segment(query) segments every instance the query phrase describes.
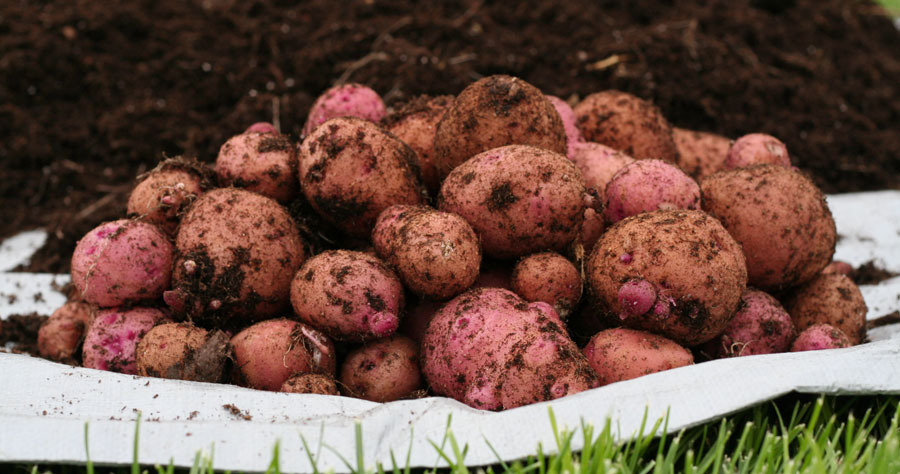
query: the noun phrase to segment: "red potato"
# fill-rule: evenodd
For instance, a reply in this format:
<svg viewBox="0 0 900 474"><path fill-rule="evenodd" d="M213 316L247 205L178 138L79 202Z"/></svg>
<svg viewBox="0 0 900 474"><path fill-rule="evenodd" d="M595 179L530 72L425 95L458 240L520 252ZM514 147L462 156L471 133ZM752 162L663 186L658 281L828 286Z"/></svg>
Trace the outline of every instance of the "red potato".
<svg viewBox="0 0 900 474"><path fill-rule="evenodd" d="M605 191L608 184L619 170L635 161L633 158L617 150L602 144L590 142L583 142L576 145L574 153L570 158L582 172L586 188L595 190L601 201L605 201Z"/></svg>
<svg viewBox="0 0 900 474"><path fill-rule="evenodd" d="M589 254L593 248L596 242L606 230L606 225L604 220L603 213L589 207L585 209L581 235L583 250L585 254Z"/></svg>
<svg viewBox="0 0 900 474"><path fill-rule="evenodd" d="M605 194L606 198L605 215L608 222L613 223L630 216L655 210L686 209L696 210L700 208L700 189L698 184L677 167L660 160L647 159L634 162L620 169L608 183Z"/></svg>
<svg viewBox="0 0 900 474"><path fill-rule="evenodd" d="M434 141L437 125L453 101L453 96L448 95L433 97L422 95L405 104L398 110L386 116L382 122L382 126L389 132L410 146L417 154L423 182L430 194L435 194L439 190L441 178L434 163Z"/></svg>
<svg viewBox="0 0 900 474"><path fill-rule="evenodd" d="M853 273L853 267L849 263L842 261L834 260L823 269L821 273L823 274L834 273L838 273L843 274L849 276Z"/></svg>
<svg viewBox="0 0 900 474"><path fill-rule="evenodd" d="M551 95L545 95L545 96L560 116L563 124L567 140L567 146L568 150L567 155L571 160L573 156L578 143L584 142L584 139L576 124L576 119L575 114L571 106L559 97Z"/></svg>
<svg viewBox="0 0 900 474"><path fill-rule="evenodd" d="M154 169L138 178L140 181L129 196L127 207L128 217L140 217L145 221L156 225L169 236L174 236L181 218L193 201L211 186L211 172L199 162L182 158L165 159Z"/></svg>
<svg viewBox="0 0 900 474"><path fill-rule="evenodd" d="M746 289L741 298L741 305L722 334L707 344L709 356L717 358L786 352L790 350L791 345L796 336L796 330L789 314L776 299L762 291Z"/></svg>
<svg viewBox="0 0 900 474"><path fill-rule="evenodd" d="M291 284L291 301L295 312L301 320L323 331L336 340L359 342L389 336L397 330L404 305L404 296L402 283L395 273L382 261L366 253L344 250L324 251L311 258L300 268Z"/></svg>
<svg viewBox="0 0 900 474"><path fill-rule="evenodd" d="M210 332L186 323L166 323L155 326L147 332L137 345L136 355L137 375L173 379L206 382L223 382L227 363L231 357L231 348L228 337L221 331Z"/></svg>
<svg viewBox="0 0 900 474"><path fill-rule="evenodd" d="M234 186L255 192L284 203L294 198L298 192L296 150L288 138L276 132L259 133L255 132L246 132L231 138L220 148L215 164L215 169L220 187Z"/></svg>
<svg viewBox="0 0 900 474"><path fill-rule="evenodd" d="M307 393L325 395L339 395L337 384L334 378L328 375L312 373L303 373L292 376L283 383L279 391L287 393L299 393L297 394Z"/></svg>
<svg viewBox="0 0 900 474"><path fill-rule="evenodd" d="M597 375L601 386L616 382L633 379L645 375L694 364L693 354L675 342L663 337L647 332L623 328L617 328L598 332L583 349L588 362Z"/></svg>
<svg viewBox="0 0 900 474"><path fill-rule="evenodd" d="M250 125L243 133L278 133L278 131L274 125L268 122L257 122Z"/></svg>
<svg viewBox="0 0 900 474"><path fill-rule="evenodd" d="M303 136L309 136L318 126L331 119L346 116L355 117L372 122L379 122L386 114L386 108L381 98L375 91L368 87L360 84L351 83L333 87L317 98L312 107L302 131Z"/></svg>
<svg viewBox="0 0 900 474"><path fill-rule="evenodd" d="M565 156L567 152L566 134L563 122L553 106L537 88L518 78L502 75L493 75L472 83L459 94L438 124L434 140L435 164L441 178L446 177L453 169L477 154L499 147L515 144L528 145L556 152Z"/></svg>
<svg viewBox="0 0 900 474"><path fill-rule="evenodd" d="M732 140L722 136L706 132L688 130L675 127L673 131L673 136L679 156L678 165L685 172L696 179L712 174L722 169L732 143Z"/></svg>
<svg viewBox="0 0 900 474"><path fill-rule="evenodd" d="M197 200L183 219L176 240L178 256L173 273L173 290L164 293L164 300L175 312L189 317L199 324L223 328L243 327L248 322L273 316L286 308L289 299L290 283L298 268L305 261L305 252L299 232L286 209L271 199L249 191L231 188L221 188L206 193Z"/></svg>
<svg viewBox="0 0 900 474"><path fill-rule="evenodd" d="M407 336L418 344L420 344L423 338L429 323L443 303L437 302L422 298L407 305L407 309L406 314L402 321L397 333Z"/></svg>
<svg viewBox="0 0 900 474"><path fill-rule="evenodd" d="M678 156L671 126L655 105L628 93L614 90L609 90L589 95L574 107L578 126L587 141L604 144L637 159L659 159L676 164Z"/></svg>
<svg viewBox="0 0 900 474"><path fill-rule="evenodd" d="M396 204L418 205L426 203L427 193L421 180L416 153L407 145L369 121L348 117L343 117L331 120L317 129L302 142L299 154L299 177L302 190L309 203L321 217L352 237L368 238L379 214L386 208Z"/></svg>
<svg viewBox="0 0 900 474"><path fill-rule="evenodd" d="M341 366L340 377L342 391L345 395L376 402L388 402L411 397L421 386L421 379L418 344L405 336L395 334L388 338L373 341L349 353Z"/></svg>
<svg viewBox="0 0 900 474"><path fill-rule="evenodd" d="M135 375L137 372L136 351L139 341L157 324L166 320L166 314L155 308L136 307L130 309L118 308L106 309L99 311L90 326L86 334L83 346L83 358L83 367Z"/></svg>
<svg viewBox="0 0 900 474"><path fill-rule="evenodd" d="M261 390L278 391L291 376L300 373L316 373L333 376L336 369L336 358L333 344L329 338L319 331L305 324L285 319L275 319L259 322L246 328L234 336L231 340L234 355L235 379L240 385Z"/></svg>
<svg viewBox="0 0 900 474"><path fill-rule="evenodd" d="M134 302L152 300L160 297L169 286L171 279L171 270L174 259L174 248L166 235L157 226L138 220L123 219L102 224L89 232L77 244L72 257L71 266L72 282L82 300L103 307L111 307Z"/></svg>
<svg viewBox="0 0 900 474"><path fill-rule="evenodd" d="M842 331L827 324L816 324L805 329L800 333L793 343L791 349L792 352L832 349L850 347L852 344L847 336Z"/></svg>
<svg viewBox="0 0 900 474"><path fill-rule="evenodd" d="M440 211L424 206L395 205L382 212L374 228L372 238L377 254L394 268L407 288L415 294L442 301L458 294L471 286L479 273L481 258L480 242L472 227L460 216Z"/></svg>
<svg viewBox="0 0 900 474"><path fill-rule="evenodd" d="M799 332L817 324L827 324L842 331L853 345L859 344L866 339L866 316L868 309L865 301L858 287L848 276L839 273L823 274L817 276L807 283L793 290L785 300L785 306Z"/></svg>
<svg viewBox="0 0 900 474"><path fill-rule="evenodd" d="M90 325L94 316L94 308L85 302L70 301L55 311L41 326L38 332L37 342L39 354L45 358L58 361L71 361L76 354L80 353L80 347L87 329Z"/></svg>
<svg viewBox="0 0 900 474"><path fill-rule="evenodd" d="M742 136L733 143L728 152L722 169L742 168L759 164L770 164L791 167L791 162L785 144L773 136L759 133L755 133Z"/></svg>
<svg viewBox="0 0 900 474"><path fill-rule="evenodd" d="M575 344L568 336L559 317L549 305L542 302L528 303L510 291L496 288L483 288L469 291L453 299L438 311L429 325L422 344L423 374L436 394L449 396L472 407L490 410L500 410L553 399L592 388L597 385L596 376Z"/></svg>
<svg viewBox="0 0 900 474"><path fill-rule="evenodd" d="M530 255L518 261L513 270L511 282L513 291L529 302L542 301L550 304L561 318L566 319L576 307L581 298L582 290L582 279L580 273L573 263L561 255L554 252L545 252Z"/></svg>
<svg viewBox="0 0 900 474"><path fill-rule="evenodd" d="M563 251L579 236L584 213L586 193L581 175L573 163L558 153L526 145L509 145L479 154L454 169L443 182L438 199L438 209L460 215L473 227L480 237L484 255L495 258L512 258L543 250Z"/></svg>

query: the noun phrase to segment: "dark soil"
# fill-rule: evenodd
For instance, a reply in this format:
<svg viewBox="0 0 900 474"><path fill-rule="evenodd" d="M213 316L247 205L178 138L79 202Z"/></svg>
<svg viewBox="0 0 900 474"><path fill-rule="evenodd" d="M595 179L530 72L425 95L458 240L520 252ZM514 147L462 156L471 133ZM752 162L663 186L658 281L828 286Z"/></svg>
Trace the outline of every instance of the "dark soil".
<svg viewBox="0 0 900 474"><path fill-rule="evenodd" d="M39 356L37 344L37 338L40 327L48 317L33 313L26 315L11 315L6 319L0 321L0 350L4 350L9 345L12 352L29 354L35 356Z"/></svg>
<svg viewBox="0 0 900 474"><path fill-rule="evenodd" d="M857 285L872 285L877 284L884 280L897 276L899 274L878 267L873 261L869 261L854 269L849 276Z"/></svg>
<svg viewBox="0 0 900 474"><path fill-rule="evenodd" d="M814 176L827 193L900 187L900 34L880 9L867 2L826 0L768 1L553 1L436 3L405 0L363 0L337 7L333 1L230 0L46 1L0 2L0 209L0 238L28 228L47 227L51 241L26 270L65 272L76 240L100 222L124 216L126 197L137 174L153 167L163 155L188 154L210 162L228 137L261 120L273 121L296 139L314 97L336 82L355 81L371 85L391 103L421 94L456 94L472 80L497 72L520 76L548 93L574 99L605 88L621 89L655 101L675 125L736 137L756 130L776 135L786 143L796 163Z"/></svg>

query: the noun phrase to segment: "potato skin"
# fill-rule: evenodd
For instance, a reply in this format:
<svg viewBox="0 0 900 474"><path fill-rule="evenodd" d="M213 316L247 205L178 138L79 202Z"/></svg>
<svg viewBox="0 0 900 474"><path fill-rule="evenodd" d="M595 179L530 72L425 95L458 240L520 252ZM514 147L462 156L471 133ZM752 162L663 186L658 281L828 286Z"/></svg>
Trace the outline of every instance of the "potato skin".
<svg viewBox="0 0 900 474"><path fill-rule="evenodd" d="M289 202L298 193L296 149L288 138L278 133L265 133L245 132L231 138L221 146L215 164L215 169L220 187L232 186L253 191L283 203Z"/></svg>
<svg viewBox="0 0 900 474"><path fill-rule="evenodd" d="M574 154L570 159L581 170L586 188L595 190L601 201L605 201L605 191L608 184L619 170L635 161L632 157L605 145L591 142L576 143Z"/></svg>
<svg viewBox="0 0 900 474"><path fill-rule="evenodd" d="M472 158L453 170L443 183L438 198L438 209L462 216L480 236L484 255L496 258L512 258L543 250L562 251L579 236L583 218L585 190L581 174L571 161L557 153L526 145L509 145L484 152Z"/></svg>
<svg viewBox="0 0 900 474"><path fill-rule="evenodd" d="M383 261L367 253L345 250L335 250L322 252L308 260L298 271L291 284L291 300L294 311L301 320L323 331L335 340L359 342L388 336L394 333L399 325L404 303L403 285L398 277Z"/></svg>
<svg viewBox="0 0 900 474"><path fill-rule="evenodd" d="M722 332L737 308L747 281L746 265L739 246L718 221L701 211L671 210L644 213L624 219L609 229L596 244L585 265L585 273L595 311L606 316L610 323L660 334L684 345L691 346L708 341Z"/></svg>
<svg viewBox="0 0 900 474"><path fill-rule="evenodd" d="M431 195L436 194L440 186L441 177L438 172L434 162L434 139L438 123L452 103L455 97L448 95L433 97L422 95L406 103L398 110L386 116L382 122L382 126L389 132L411 147L417 154L423 182Z"/></svg>
<svg viewBox="0 0 900 474"><path fill-rule="evenodd" d="M541 301L550 304L561 318L566 319L576 307L581 298L583 283L578 270L573 263L558 253L552 252L543 252L530 255L519 260L513 269L511 281L512 290L528 302Z"/></svg>
<svg viewBox="0 0 900 474"><path fill-rule="evenodd" d="M195 160L180 158L165 159L154 169L139 178L140 182L136 185L129 197L127 205L127 217L140 217L145 221L155 224L169 236L174 236L181 218L193 201L210 186L210 172L206 167Z"/></svg>
<svg viewBox="0 0 900 474"><path fill-rule="evenodd" d="M674 127L673 136L678 153L678 166L688 174L697 179L712 174L721 170L732 144L732 140L716 134L706 132L690 130Z"/></svg>
<svg viewBox="0 0 900 474"><path fill-rule="evenodd" d="M86 303L77 301L70 301L55 311L41 326L38 332L37 342L39 354L45 358L57 361L74 361L73 357L78 353L86 331L93 319L95 311L94 307Z"/></svg>
<svg viewBox="0 0 900 474"><path fill-rule="evenodd" d="M791 161L785 144L775 137L760 133L755 133L742 136L733 143L729 150L722 169L742 168L758 164L771 164L791 167Z"/></svg>
<svg viewBox="0 0 900 474"><path fill-rule="evenodd" d="M231 348L228 337L221 331L210 332L187 323L164 323L156 326L149 330L137 345L136 358L138 375L172 379L217 383L224 381L226 365L231 356Z"/></svg>
<svg viewBox="0 0 900 474"><path fill-rule="evenodd" d="M678 155L672 133L672 127L656 106L649 102L627 93L615 90L608 90L589 95L574 107L578 126L587 141L600 143L621 151L639 160L651 158L676 163Z"/></svg>
<svg viewBox="0 0 900 474"><path fill-rule="evenodd" d="M333 377L327 375L314 373L303 373L292 376L283 383L279 391L287 393L308 393L326 395L339 395L339 393L336 382Z"/></svg>
<svg viewBox="0 0 900 474"><path fill-rule="evenodd" d="M408 398L421 387L422 376L420 372L419 347L415 342L406 336L396 334L391 337L372 341L348 354L341 367L340 378L342 391L345 395L376 402L388 402Z"/></svg>
<svg viewBox="0 0 900 474"><path fill-rule="evenodd" d="M104 309L98 312L86 334L83 346L83 355L82 362L84 367L133 375L137 373L136 354L137 345L141 339L152 327L166 319L166 314L156 308L137 307L129 309L119 308Z"/></svg>
<svg viewBox="0 0 900 474"><path fill-rule="evenodd" d="M740 307L722 334L708 343L708 353L713 357L718 358L787 352L796 336L797 332L789 314L775 298L764 292L748 288L742 295Z"/></svg>
<svg viewBox="0 0 900 474"><path fill-rule="evenodd" d="M566 132L561 118L552 105L537 88L519 78L503 75L492 75L472 83L459 94L438 124L434 140L435 164L440 176L445 177L456 167L478 154L494 148L514 144L529 145L553 151L565 156L567 152Z"/></svg>
<svg viewBox="0 0 900 474"><path fill-rule="evenodd" d="M621 168L608 183L605 194L606 198L605 215L608 222L613 223L630 216L659 209L688 209L695 210L700 208L700 189L698 184L677 167L661 160L646 159L636 161Z"/></svg>
<svg viewBox="0 0 900 474"><path fill-rule="evenodd" d="M300 146L298 171L302 191L310 204L320 216L352 237L368 239L379 213L393 204L425 204L427 193L421 180L417 154L409 146L369 121L351 117L340 117L328 121L307 137Z"/></svg>
<svg viewBox="0 0 900 474"><path fill-rule="evenodd" d="M852 345L847 335L842 332L841 330L827 324L817 324L809 327L800 332L800 333L793 343L791 348L791 352L795 352L830 349L850 347Z"/></svg>
<svg viewBox="0 0 900 474"><path fill-rule="evenodd" d="M842 331L853 345L859 344L866 339L866 315L868 308L858 287L848 276L838 273L820 274L804 285L793 290L785 301L786 308L798 330L802 331L816 324L827 324Z"/></svg>
<svg viewBox="0 0 900 474"><path fill-rule="evenodd" d="M377 254L395 269L408 289L419 295L438 300L445 300L469 288L478 276L481 259L481 249L479 239L470 225L461 217L455 214L441 212L425 206L395 205L382 212L373 231L372 240Z"/></svg>
<svg viewBox="0 0 900 474"><path fill-rule="evenodd" d="M544 95L548 100L560 116L565 130L567 141L567 157L572 158L575 152L575 149L578 143L584 142L584 138L577 126L575 114L571 106L565 101L557 96L549 95Z"/></svg>
<svg viewBox="0 0 900 474"><path fill-rule="evenodd" d="M836 241L835 224L822 193L809 178L794 169L776 165L757 165L749 167L723 171L702 179L700 183L703 209L721 221L730 234L741 244L746 260L750 285L764 290L775 291L802 284L812 279L831 261Z"/></svg>
<svg viewBox="0 0 900 474"><path fill-rule="evenodd" d="M318 97L311 108L302 131L303 136L308 136L321 124L331 119L344 116L355 117L373 122L379 122L386 114L386 108L380 96L373 89L361 84L351 83L332 87Z"/></svg>
<svg viewBox="0 0 900 474"><path fill-rule="evenodd" d="M694 358L690 351L669 339L647 332L623 328L617 328L598 332L583 349L588 362L598 376L601 386L620 381L628 380L649 374L694 364Z"/></svg>
<svg viewBox="0 0 900 474"><path fill-rule="evenodd" d="M248 322L273 316L285 308L289 300L290 282L306 256L300 234L286 209L271 199L249 191L232 188L222 188L207 192L197 200L183 219L176 240L178 254L173 273L173 290L164 295L165 300L175 312L191 317L198 324L224 328L242 327Z"/></svg>

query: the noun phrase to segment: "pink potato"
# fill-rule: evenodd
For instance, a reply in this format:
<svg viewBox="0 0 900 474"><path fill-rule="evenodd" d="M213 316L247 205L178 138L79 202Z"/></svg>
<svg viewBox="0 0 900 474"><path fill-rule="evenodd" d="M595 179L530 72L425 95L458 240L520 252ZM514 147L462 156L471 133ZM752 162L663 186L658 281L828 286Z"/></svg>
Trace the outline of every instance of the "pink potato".
<svg viewBox="0 0 900 474"><path fill-rule="evenodd" d="M220 330L211 332L188 323L167 323L157 325L148 331L136 346L137 375L173 379L215 383L224 381L226 365L232 356L228 336Z"/></svg>
<svg viewBox="0 0 900 474"><path fill-rule="evenodd" d="M41 326L38 332L37 342L39 354L45 358L58 361L72 361L74 356L78 353L86 331L90 325L95 311L92 306L84 302L70 301L55 311Z"/></svg>
<svg viewBox="0 0 900 474"><path fill-rule="evenodd" d="M111 307L133 302L152 300L160 297L169 286L174 255L174 247L165 234L156 226L139 220L123 219L102 224L89 232L77 244L72 257L71 266L72 282L82 300L103 307Z"/></svg>
<svg viewBox="0 0 900 474"><path fill-rule="evenodd" d="M698 184L677 167L660 160L647 159L634 162L620 169L607 185L605 215L607 221L614 223L626 217L655 210L682 209L700 209L700 189Z"/></svg>
<svg viewBox="0 0 900 474"><path fill-rule="evenodd" d="M137 374L136 351L138 344L145 334L157 324L166 319L166 314L156 308L136 307L130 309L118 308L105 309L98 312L86 334L83 346L83 367L129 374Z"/></svg>
<svg viewBox="0 0 900 474"><path fill-rule="evenodd" d="M234 355L235 379L239 385L262 390L279 391L284 383L294 374L315 373L334 376L336 368L336 358L333 342L321 332L303 323L284 319L274 319L258 322L246 328L234 336L231 340Z"/></svg>
<svg viewBox="0 0 900 474"><path fill-rule="evenodd" d="M830 349L843 348L852 346L848 337L841 330L827 324L816 324L805 329L800 333L792 344L791 351L795 352Z"/></svg>
<svg viewBox="0 0 900 474"><path fill-rule="evenodd" d="M472 407L490 410L501 410L558 398L595 387L597 379L584 356L569 337L559 317L549 304L541 302L529 303L508 290L493 288L483 288L469 291L453 299L438 311L429 325L422 344L423 374L436 394L449 396Z"/></svg>
<svg viewBox="0 0 900 474"><path fill-rule="evenodd" d="M245 132L230 138L220 149L214 165L220 187L232 186L252 191L284 203L294 198L298 191L297 174L296 149L288 138L278 133Z"/></svg>
<svg viewBox="0 0 900 474"><path fill-rule="evenodd" d="M721 335L707 344L711 356L717 358L786 352L790 350L791 344L796 336L796 330L789 314L775 298L759 290L748 289L742 294L740 307Z"/></svg>
<svg viewBox="0 0 900 474"><path fill-rule="evenodd" d="M846 275L839 273L822 273L803 285L792 290L785 300L785 306L798 330L801 331L815 324L827 324L842 331L853 345L859 344L866 339L866 316L868 309L859 287Z"/></svg>
<svg viewBox="0 0 900 474"><path fill-rule="evenodd" d="M249 191L232 188L220 188L206 193L197 200L183 219L176 240L178 256L173 273L173 290L165 292L164 300L176 313L189 317L198 324L223 328L242 327L251 321L272 317L286 308L289 300L290 281L305 258L305 250L298 230L286 209L271 199Z"/></svg>
<svg viewBox="0 0 900 474"><path fill-rule="evenodd" d="M588 362L597 375L601 386L616 382L632 379L649 374L694 364L694 359L692 353L675 342L663 337L647 332L623 328L617 328L598 332L583 349Z"/></svg>
<svg viewBox="0 0 900 474"><path fill-rule="evenodd" d="M593 208L587 207L584 213L584 218L582 226L581 241L584 253L589 254L596 242L605 231L606 227L602 213Z"/></svg>
<svg viewBox="0 0 900 474"><path fill-rule="evenodd" d="M567 156L571 159L575 152L576 147L578 143L584 142L584 139L576 124L576 119L575 114L571 106L559 97L551 95L544 95L560 116L563 124L567 140L568 151Z"/></svg>
<svg viewBox="0 0 900 474"><path fill-rule="evenodd" d="M824 268L821 273L823 274L834 273L838 273L843 274L849 276L853 273L853 267L849 263L842 261L838 260L834 260Z"/></svg>
<svg viewBox="0 0 900 474"><path fill-rule="evenodd" d="M291 300L295 312L300 320L321 330L336 340L359 342L388 336L394 333L399 325L404 303L403 287L399 278L382 260L365 253L346 250L333 250L323 252L311 258L300 268L291 284Z"/></svg>
<svg viewBox="0 0 900 474"><path fill-rule="evenodd" d="M372 89L364 85L352 83L335 86L326 91L314 102L302 131L303 136L308 136L321 124L331 119L344 116L355 117L372 122L379 122L386 114L386 108L380 96Z"/></svg>
<svg viewBox="0 0 900 474"><path fill-rule="evenodd" d="M340 376L342 391L347 396L378 402L388 402L411 397L421 386L422 378L419 367L419 347L417 343L402 335L395 334L391 337L370 342L348 354L341 367Z"/></svg>
<svg viewBox="0 0 900 474"><path fill-rule="evenodd" d="M302 190L309 203L321 217L352 237L368 238L379 214L386 208L396 204L418 205L426 203L427 193L421 180L417 155L409 146L371 122L351 117L343 117L331 120L317 129L304 140L299 150L299 178Z"/></svg>
<svg viewBox="0 0 900 474"><path fill-rule="evenodd" d="M688 130L675 127L672 132L678 152L678 166L688 174L696 179L712 174L722 169L732 143L730 139L716 134L699 131Z"/></svg>
<svg viewBox="0 0 900 474"><path fill-rule="evenodd" d="M472 285L479 273L481 250L479 239L470 225L461 217L455 214L441 212L425 206L395 205L382 212L374 228L372 238L377 254L395 269L406 287L412 292L432 299L445 300L460 293Z"/></svg>
<svg viewBox="0 0 900 474"><path fill-rule="evenodd" d="M605 191L608 184L619 170L636 160L617 150L602 144L590 142L583 142L576 145L574 155L569 157L582 172L586 188L595 190L601 201L605 201Z"/></svg>
<svg viewBox="0 0 900 474"><path fill-rule="evenodd" d="M325 395L339 395L336 381L332 376L314 373L301 373L293 376L286 380L282 385L279 391L287 393L305 393Z"/></svg>
<svg viewBox="0 0 900 474"><path fill-rule="evenodd" d="M512 258L543 250L564 251L580 234L585 205L584 201L586 193L581 174L571 161L558 153L526 145L510 145L482 152L455 168L443 182L438 199L438 209L462 216L480 236L484 255L496 258Z"/></svg>
<svg viewBox="0 0 900 474"><path fill-rule="evenodd" d="M733 142L729 150L722 169L742 168L759 164L770 164L791 167L791 162L785 144L773 136L759 133L755 133L742 136Z"/></svg>
<svg viewBox="0 0 900 474"><path fill-rule="evenodd" d="M140 181L130 195L127 205L127 213L129 217L140 217L145 221L156 225L170 236L174 236L181 217L196 198L211 186L211 172L206 166L193 159L173 158L162 161L157 167L138 178Z"/></svg>
<svg viewBox="0 0 900 474"><path fill-rule="evenodd" d="M250 125L243 133L278 133L278 131L274 125L268 122L257 122Z"/></svg>
<svg viewBox="0 0 900 474"><path fill-rule="evenodd" d="M550 304L561 318L566 319L576 307L581 298L582 290L582 279L580 273L573 263L558 253L552 252L543 252L530 255L518 261L513 270L511 282L513 291L529 302L542 301Z"/></svg>
<svg viewBox="0 0 900 474"><path fill-rule="evenodd" d="M386 116L382 122L382 126L389 132L410 146L417 154L423 182L430 194L434 194L439 190L441 180L434 162L434 139L437 125L453 101L453 96L448 95L433 97L422 95L405 104L398 110Z"/></svg>

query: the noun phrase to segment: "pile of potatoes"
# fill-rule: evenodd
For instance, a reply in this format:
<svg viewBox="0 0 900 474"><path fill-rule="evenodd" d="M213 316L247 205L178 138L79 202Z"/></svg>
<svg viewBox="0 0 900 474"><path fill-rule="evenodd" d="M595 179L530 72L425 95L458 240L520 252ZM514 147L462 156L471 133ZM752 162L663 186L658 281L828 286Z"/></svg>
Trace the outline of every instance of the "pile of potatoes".
<svg viewBox="0 0 900 474"><path fill-rule="evenodd" d="M381 402L434 394L452 397L475 408L501 411L708 359L849 346L865 341L865 302L841 264L832 264L836 228L821 191L791 163L784 144L767 134L750 134L733 141L717 135L674 128L653 104L619 91L602 91L572 106L517 78L496 74L473 83L457 96L421 97L388 109L376 92L360 84L340 85L324 93L314 104L298 143L266 122L256 123L223 144L213 166L185 158L167 159L137 180L125 219L104 223L81 238L72 257L73 296L41 329L39 342L42 355L100 370L187 380L231 383L262 390L351 396Z"/></svg>

